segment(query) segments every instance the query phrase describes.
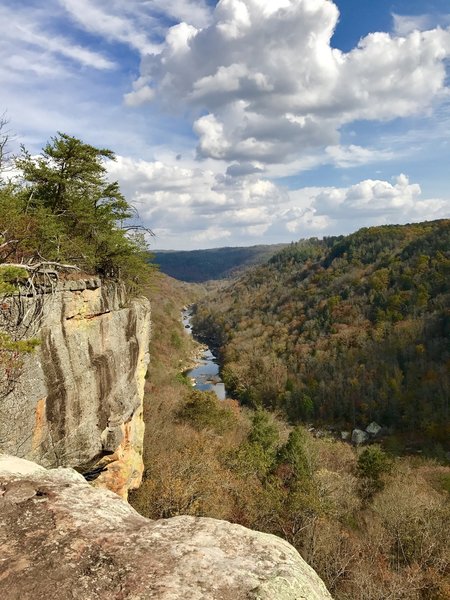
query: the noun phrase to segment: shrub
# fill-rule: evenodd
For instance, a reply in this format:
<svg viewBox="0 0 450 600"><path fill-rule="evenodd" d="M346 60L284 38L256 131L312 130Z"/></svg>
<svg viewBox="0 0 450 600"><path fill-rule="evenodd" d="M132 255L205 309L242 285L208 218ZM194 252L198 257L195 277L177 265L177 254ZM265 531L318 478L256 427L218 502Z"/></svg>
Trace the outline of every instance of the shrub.
<svg viewBox="0 0 450 600"><path fill-rule="evenodd" d="M220 405L222 404L214 392L205 392L193 389L187 394L183 403L177 414L178 419L188 423L197 430L210 429L217 433L221 434L232 427L235 421L235 416L229 407Z"/></svg>

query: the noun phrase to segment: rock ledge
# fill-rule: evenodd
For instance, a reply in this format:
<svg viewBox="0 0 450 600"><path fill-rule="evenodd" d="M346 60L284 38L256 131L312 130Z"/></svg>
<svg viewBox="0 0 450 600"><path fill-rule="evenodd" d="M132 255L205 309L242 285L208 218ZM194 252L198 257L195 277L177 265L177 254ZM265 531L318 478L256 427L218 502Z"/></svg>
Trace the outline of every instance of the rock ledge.
<svg viewBox="0 0 450 600"><path fill-rule="evenodd" d="M2 599L7 600L26 600L30 598L94 600L137 600L144 599L179 600L331 600L330 596L320 578L302 559L295 549L277 537L252 531L240 526L208 518L180 517L167 520L151 521L143 517L111 491L92 488L75 470L64 468L49 470L24 460L0 454L0 528Z"/></svg>

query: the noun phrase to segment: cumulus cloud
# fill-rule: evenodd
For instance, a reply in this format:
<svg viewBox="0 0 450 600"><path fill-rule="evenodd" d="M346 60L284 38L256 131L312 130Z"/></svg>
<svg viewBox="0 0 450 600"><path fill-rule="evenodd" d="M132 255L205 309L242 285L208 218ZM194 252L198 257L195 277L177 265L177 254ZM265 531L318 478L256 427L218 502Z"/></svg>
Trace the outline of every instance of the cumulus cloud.
<svg viewBox="0 0 450 600"><path fill-rule="evenodd" d="M428 108L445 90L445 61L450 55L450 31L437 28L423 33L397 18L397 35L374 33L367 36L351 52L343 53L330 45L339 14L336 6L331 0L220 0L214 10L210 24L203 28L196 28L190 23L181 23L170 29L159 52L147 55L142 59L141 80L174 108L179 103L189 103L193 109L206 112L195 120L194 131L199 138L198 149L199 156L231 161L277 163L314 149L339 145L339 130L344 124L359 120L386 120L413 115Z"/></svg>
<svg viewBox="0 0 450 600"><path fill-rule="evenodd" d="M118 179L126 195L137 208L143 221L157 233L156 246L169 248L204 247L220 246L232 239L234 244L265 243L311 236L350 232L361 226L416 221L444 217L450 211L450 201L441 199L424 199L419 184L411 183L406 175L399 175L395 181L365 180L347 188L303 188L296 190L286 190L256 173L240 177L220 174L209 169L180 166L175 157L170 163L160 161L146 162L118 156L118 161L109 166L111 178ZM187 241L185 231L191 232Z"/></svg>
<svg viewBox="0 0 450 600"><path fill-rule="evenodd" d="M346 189L338 189L326 190L319 194L313 203L316 213L333 217L348 218L362 213L366 216L380 215L388 219L393 215L397 216L402 213L407 214L412 214L421 195L421 187L417 184L410 184L408 177L402 174L396 178L395 184L384 181L368 179Z"/></svg>
<svg viewBox="0 0 450 600"><path fill-rule="evenodd" d="M141 87L137 86L135 90L129 93L125 94L124 101L126 105L132 107L136 107L146 103L147 102L152 100L154 96L154 90L145 85Z"/></svg>
<svg viewBox="0 0 450 600"><path fill-rule="evenodd" d="M392 223L403 223L412 221L431 220L448 216L450 209L450 201L443 199L423 199L421 187L416 183L411 183L406 175L402 174L396 178L394 184L386 181L369 179L347 188L341 189L337 188L325 189L314 198L311 207L315 215L324 217L339 224L341 228L348 227L353 222L366 225L374 225Z"/></svg>

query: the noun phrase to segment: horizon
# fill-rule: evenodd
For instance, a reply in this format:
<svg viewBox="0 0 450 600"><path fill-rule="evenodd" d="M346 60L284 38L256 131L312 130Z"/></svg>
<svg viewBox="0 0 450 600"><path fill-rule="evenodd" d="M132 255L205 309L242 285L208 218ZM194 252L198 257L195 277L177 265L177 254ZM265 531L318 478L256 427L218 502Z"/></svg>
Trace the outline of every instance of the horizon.
<svg viewBox="0 0 450 600"><path fill-rule="evenodd" d="M125 7L119 0L50 0L43 6L36 0L2 0L0 18L7 24L0 49L0 115L4 110L17 137L13 151L22 143L35 154L60 130L98 147L108 147L116 153L118 160L107 167L112 180L118 180L124 195L138 210L142 224L154 231L159 250L184 250L277 244L301 238L346 235L362 227L440 219L450 216L450 194L447 174L450 155L450 9L447 0L382 0L364 5L356 0L178 0L129 0Z"/></svg>
<svg viewBox="0 0 450 600"><path fill-rule="evenodd" d="M165 249L161 248L152 248L150 253L189 252L193 252L213 250L218 250L244 248L251 248L259 246L264 246L287 245L293 244L310 239L323 239L327 237L346 237L355 234L363 229L367 229L373 227L390 227L407 226L428 223L436 223L436 222L449 220L450 217L441 217L443 218L428 220L418 221L403 223L390 223L365 227L367 226L362 226L348 233L335 234L331 235L313 236L303 237L296 239L292 239L288 241L283 241L272 243L262 243L234 246L236 245L215 246L202 248L182 249L178 249L169 248Z"/></svg>

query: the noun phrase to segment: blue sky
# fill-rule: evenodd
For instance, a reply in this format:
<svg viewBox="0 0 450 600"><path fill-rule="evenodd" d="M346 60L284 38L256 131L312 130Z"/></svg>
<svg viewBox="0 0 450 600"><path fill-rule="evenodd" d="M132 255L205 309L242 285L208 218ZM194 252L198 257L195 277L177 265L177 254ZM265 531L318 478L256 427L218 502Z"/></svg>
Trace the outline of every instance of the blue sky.
<svg viewBox="0 0 450 600"><path fill-rule="evenodd" d="M220 0L47 0L0 0L0 18L4 28L0 46L0 113L5 111L19 143L36 153L58 129L116 152L117 161L109 166L110 176L118 180L128 199L136 205L143 222L157 233L153 247L182 249L281 242L307 237L351 232L362 226L418 221L449 216L450 50L450 3L446 0Z"/></svg>

